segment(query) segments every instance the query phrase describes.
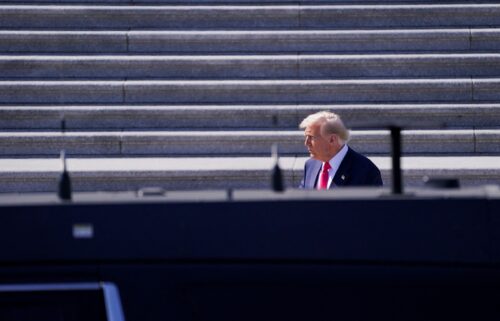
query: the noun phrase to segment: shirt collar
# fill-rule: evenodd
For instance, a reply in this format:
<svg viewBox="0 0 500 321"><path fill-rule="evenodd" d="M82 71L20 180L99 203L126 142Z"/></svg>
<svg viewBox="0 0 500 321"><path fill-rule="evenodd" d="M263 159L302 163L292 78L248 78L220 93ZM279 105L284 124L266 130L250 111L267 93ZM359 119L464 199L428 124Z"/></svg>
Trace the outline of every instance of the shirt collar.
<svg viewBox="0 0 500 321"><path fill-rule="evenodd" d="M336 172L347 153L348 149L348 148L347 144L344 144L344 145L340 150L329 162L329 163L332 168Z"/></svg>

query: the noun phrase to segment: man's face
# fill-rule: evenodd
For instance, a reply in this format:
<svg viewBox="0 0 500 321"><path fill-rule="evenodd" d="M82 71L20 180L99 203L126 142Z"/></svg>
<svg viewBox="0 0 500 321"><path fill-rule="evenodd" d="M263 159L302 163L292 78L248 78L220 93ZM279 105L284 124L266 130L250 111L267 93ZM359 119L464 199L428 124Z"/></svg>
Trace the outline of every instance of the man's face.
<svg viewBox="0 0 500 321"><path fill-rule="evenodd" d="M328 162L336 153L334 146L334 135L322 135L321 130L321 124L314 123L308 126L307 126L304 132L305 137L305 141L304 143L307 148L309 152L311 157L324 162Z"/></svg>

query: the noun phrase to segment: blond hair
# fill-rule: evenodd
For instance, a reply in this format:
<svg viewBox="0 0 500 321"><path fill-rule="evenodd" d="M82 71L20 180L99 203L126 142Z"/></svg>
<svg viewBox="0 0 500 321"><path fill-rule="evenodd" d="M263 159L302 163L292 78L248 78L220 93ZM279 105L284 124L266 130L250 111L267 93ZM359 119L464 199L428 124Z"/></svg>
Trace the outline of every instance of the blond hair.
<svg viewBox="0 0 500 321"><path fill-rule="evenodd" d="M315 113L308 116L300 123L299 128L304 129L313 124L320 124L321 132L327 134L334 134L338 135L341 140L345 143L349 140L349 131L344 125L339 115L332 112L326 111L322 111Z"/></svg>

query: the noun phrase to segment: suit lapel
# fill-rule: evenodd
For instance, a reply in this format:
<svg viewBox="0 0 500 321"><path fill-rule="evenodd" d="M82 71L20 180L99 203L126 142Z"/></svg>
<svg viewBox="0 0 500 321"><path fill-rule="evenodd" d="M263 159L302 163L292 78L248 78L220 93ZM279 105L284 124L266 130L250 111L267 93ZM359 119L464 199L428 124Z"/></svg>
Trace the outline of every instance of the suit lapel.
<svg viewBox="0 0 500 321"><path fill-rule="evenodd" d="M333 184L330 185L330 188L334 187L334 183L335 185L336 186L344 186L350 177L351 172L352 158L352 152L350 148L348 146L348 150L337 171L333 179Z"/></svg>
<svg viewBox="0 0 500 321"><path fill-rule="evenodd" d="M314 189L316 185L317 180L320 170L321 170L322 162L318 161L316 161L312 164L311 168L312 169L308 171L308 175L306 178L306 187L309 188Z"/></svg>

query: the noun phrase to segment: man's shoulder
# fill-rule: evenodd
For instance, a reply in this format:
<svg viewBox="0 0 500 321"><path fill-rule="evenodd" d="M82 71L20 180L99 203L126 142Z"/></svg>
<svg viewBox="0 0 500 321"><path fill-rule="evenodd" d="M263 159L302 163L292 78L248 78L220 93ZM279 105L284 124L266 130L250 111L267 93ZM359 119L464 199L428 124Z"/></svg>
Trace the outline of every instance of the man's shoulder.
<svg viewBox="0 0 500 321"><path fill-rule="evenodd" d="M306 160L305 165L307 167L309 167L315 165L319 163L323 163L322 162L318 160L313 158L310 158Z"/></svg>
<svg viewBox="0 0 500 321"><path fill-rule="evenodd" d="M349 146L348 154L346 156L348 155L352 162L360 163L367 166L372 167L376 167L376 166L369 158L362 154L356 151Z"/></svg>

